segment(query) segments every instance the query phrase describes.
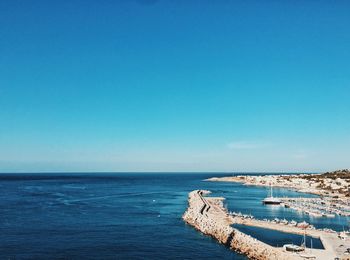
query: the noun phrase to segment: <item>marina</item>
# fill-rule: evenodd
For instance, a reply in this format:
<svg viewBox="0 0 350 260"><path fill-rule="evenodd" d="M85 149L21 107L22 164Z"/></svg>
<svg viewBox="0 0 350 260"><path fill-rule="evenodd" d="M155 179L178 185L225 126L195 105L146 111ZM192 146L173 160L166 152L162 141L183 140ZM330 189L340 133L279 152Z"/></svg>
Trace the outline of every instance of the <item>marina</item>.
<svg viewBox="0 0 350 260"><path fill-rule="evenodd" d="M343 200L339 200L330 198L303 198L280 198L282 206L290 208L304 213L314 217L323 217L334 218L335 215L346 216L346 217L350 216L350 208L348 204L345 204Z"/></svg>
<svg viewBox="0 0 350 260"><path fill-rule="evenodd" d="M239 224L234 224L233 227L236 228L242 232L251 236L263 242L275 247L282 247L285 245L294 245L304 249L304 247L309 248L320 249L324 249L323 245L320 239L315 237L300 235L302 234L293 234L259 227L250 226Z"/></svg>
<svg viewBox="0 0 350 260"><path fill-rule="evenodd" d="M283 175L250 175L215 178L217 177L207 179L207 181L222 182L235 182L242 183L245 185L249 185L270 187L270 195L262 200L263 204L280 205L310 216L313 217L320 217L333 218L336 216L350 217L350 199L348 192L349 188L348 177L341 178L339 177L347 173L347 170L343 170L330 173L320 174ZM301 193L305 193L317 195L313 197L298 196L300 197L274 197L272 192L274 188L282 188L296 191Z"/></svg>
<svg viewBox="0 0 350 260"><path fill-rule="evenodd" d="M223 204L223 198L217 198L203 197L210 192L197 190L189 193L189 206L183 217L186 222L205 234L209 235L217 239L219 242L228 246L235 251L240 252L253 259L303 259L307 258L322 259L347 259L348 253L348 248L350 248L350 239L347 237L341 238L340 233L332 230L327 230L315 229L311 224L304 222L294 224L283 221L277 221L257 220L251 215L235 214L227 212ZM309 248L306 251L306 240L304 240L304 249L299 252L299 245L289 244L278 246L272 246L257 239L236 229L234 225L247 226L256 228L267 229L292 234L296 234L302 236L306 236L321 242L323 249Z"/></svg>

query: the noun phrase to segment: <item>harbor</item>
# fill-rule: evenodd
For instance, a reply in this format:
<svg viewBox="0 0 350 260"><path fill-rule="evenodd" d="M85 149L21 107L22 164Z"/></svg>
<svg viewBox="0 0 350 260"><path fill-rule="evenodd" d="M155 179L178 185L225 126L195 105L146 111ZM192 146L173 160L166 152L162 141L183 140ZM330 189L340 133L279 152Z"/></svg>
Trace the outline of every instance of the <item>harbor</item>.
<svg viewBox="0 0 350 260"><path fill-rule="evenodd" d="M326 198L305 198L299 197L301 198L280 198L281 202L281 206L287 207L292 209L309 215L315 217L324 217L333 218L337 215L342 216L346 216L346 217L350 216L350 209L349 205L344 203L344 201L325 197Z"/></svg>
<svg viewBox="0 0 350 260"><path fill-rule="evenodd" d="M273 188L274 187L270 186L270 195L261 201L266 205L278 205L309 215L313 217L322 217L333 218L337 215L346 217L350 216L350 209L349 202L343 199L340 199L329 197L307 198L303 197L296 198L296 197L289 198L287 197L278 198L273 196Z"/></svg>
<svg viewBox="0 0 350 260"><path fill-rule="evenodd" d="M224 198L214 198L206 196L211 192L205 191L197 190L190 193L188 200L189 205L183 216L184 221L203 233L213 237L223 244L235 251L244 254L250 259L311 259L349 259L348 254L348 248L350 248L350 241L346 234L331 230L317 229L308 223L305 222L295 223L284 220L263 220L255 219L253 215L246 215L237 213L229 212L223 205ZM320 240L324 249L304 248L298 252L296 250L292 252L286 249L294 248L298 248L303 245L285 245L277 247L269 245L257 239L234 228L235 225L241 225L254 227L311 237Z"/></svg>
<svg viewBox="0 0 350 260"><path fill-rule="evenodd" d="M319 174L280 175L240 175L228 177L212 178L207 179L206 181L223 182L232 182L241 183L245 185L252 185L256 186L269 187L271 194L262 201L265 204L269 204L280 205L298 212L309 215L312 217L320 217L333 218L336 216L350 217L350 207L349 180L347 176L350 172L347 170L342 170L329 173ZM274 197L272 193L273 188L281 188L296 191L300 193L317 195L314 197L307 197L303 196L295 197Z"/></svg>

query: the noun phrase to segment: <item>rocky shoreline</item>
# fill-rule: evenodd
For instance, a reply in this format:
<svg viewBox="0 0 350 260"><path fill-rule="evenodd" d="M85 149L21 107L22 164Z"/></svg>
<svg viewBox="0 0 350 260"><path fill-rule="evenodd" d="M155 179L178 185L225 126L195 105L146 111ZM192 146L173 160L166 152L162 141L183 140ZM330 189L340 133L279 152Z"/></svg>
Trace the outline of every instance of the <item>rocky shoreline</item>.
<svg viewBox="0 0 350 260"><path fill-rule="evenodd" d="M251 216L247 218L243 215L236 215L229 213L223 205L224 198L218 197L208 197L210 191L200 190L196 190L189 193L188 200L188 207L182 217L185 222L204 234L213 237L222 244L237 252L246 256L250 259L261 260L287 260L312 258L313 259L335 259L350 260L349 256L343 251L350 247L350 238L341 238L337 232L331 232L327 230L318 230L310 226L292 225L279 221L279 222L259 220L255 219ZM299 253L287 251L282 247L277 247L271 246L244 233L233 227L234 224L238 224L280 231L281 232L310 236L315 238L319 238L322 242L324 249L312 249L308 248Z"/></svg>
<svg viewBox="0 0 350 260"><path fill-rule="evenodd" d="M284 260L301 259L298 255L292 254L288 252L284 252L282 248L276 248L266 244L250 236L245 234L230 226L234 221L223 206L223 198L212 198L202 196L210 193L208 191L194 190L189 195L188 202L189 204L187 209L183 216L184 221L201 232L214 238L231 249L246 256L250 259L265 260Z"/></svg>

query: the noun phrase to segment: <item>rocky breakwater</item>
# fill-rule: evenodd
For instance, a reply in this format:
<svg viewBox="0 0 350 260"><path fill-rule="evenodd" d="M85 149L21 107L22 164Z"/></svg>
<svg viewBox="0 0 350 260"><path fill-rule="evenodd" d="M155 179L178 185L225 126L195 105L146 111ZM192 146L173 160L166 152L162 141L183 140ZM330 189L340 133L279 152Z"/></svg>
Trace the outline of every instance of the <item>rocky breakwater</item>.
<svg viewBox="0 0 350 260"><path fill-rule="evenodd" d="M203 197L211 192L203 190L196 190L189 193L188 203L189 203L188 207L183 216L184 221L203 233L216 239L221 243L227 246L237 252L246 255L249 259L266 260L272 260L277 259L282 260L301 259L300 256L286 252L281 248L275 248L245 234L230 226L233 222L233 218L231 217L223 206L223 202L224 198Z"/></svg>
<svg viewBox="0 0 350 260"><path fill-rule="evenodd" d="M211 203L205 198L202 196L210 193L209 191L195 190L190 193L188 201L189 202L189 206L186 212L184 213L183 218L187 223L193 226L198 230L205 234L213 237L223 244L227 244L229 242L231 234L233 233L233 228L230 227L230 221L228 216L220 214L219 218L214 219L212 213L219 213L213 209L213 204L216 204L216 207L220 207L222 204L222 198L210 198Z"/></svg>

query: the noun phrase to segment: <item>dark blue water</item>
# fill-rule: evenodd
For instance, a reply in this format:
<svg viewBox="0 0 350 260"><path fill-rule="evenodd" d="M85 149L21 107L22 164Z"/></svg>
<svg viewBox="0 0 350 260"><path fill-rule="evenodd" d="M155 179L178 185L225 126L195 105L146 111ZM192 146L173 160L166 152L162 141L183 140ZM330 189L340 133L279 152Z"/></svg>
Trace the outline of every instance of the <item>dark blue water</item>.
<svg viewBox="0 0 350 260"><path fill-rule="evenodd" d="M299 246L303 243L304 239L302 235L293 234L281 232L279 231L243 225L236 224L233 226L242 232L262 241L267 244L277 247L281 247L285 244L294 244ZM323 245L320 239L309 237L311 236L305 236L305 246L308 248L320 249L324 249ZM278 237L278 239L275 238Z"/></svg>
<svg viewBox="0 0 350 260"><path fill-rule="evenodd" d="M253 214L259 218L284 217L288 219L304 219L290 209L265 207L261 203L261 199L267 195L267 189L230 183L205 182L201 180L220 174L138 174L92 173L85 174L0 174L0 258L33 259L79 259L83 258L96 259L210 259L218 258L227 259L245 259L208 237L203 235L184 223L181 217L187 206L187 194L194 189L210 189L214 195L225 196L230 210ZM347 222L346 218L326 219L307 219L317 226L327 226L341 230ZM286 196L301 196L296 192L276 189L275 193ZM278 234L275 239L279 239Z"/></svg>

